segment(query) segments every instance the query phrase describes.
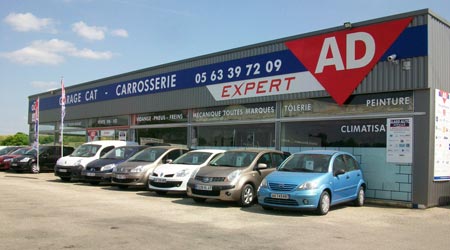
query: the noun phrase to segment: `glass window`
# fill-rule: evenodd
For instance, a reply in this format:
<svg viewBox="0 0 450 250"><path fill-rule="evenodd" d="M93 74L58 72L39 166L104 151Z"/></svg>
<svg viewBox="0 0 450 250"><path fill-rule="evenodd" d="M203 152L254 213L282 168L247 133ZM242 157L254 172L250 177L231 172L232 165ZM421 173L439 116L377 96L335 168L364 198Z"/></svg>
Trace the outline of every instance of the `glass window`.
<svg viewBox="0 0 450 250"><path fill-rule="evenodd" d="M193 147L198 146L232 147L275 147L275 124L246 124L244 125L232 125L196 127L194 128L193 137Z"/></svg>
<svg viewBox="0 0 450 250"><path fill-rule="evenodd" d="M386 119L371 119L369 120L349 120L327 121L299 122L282 123L281 147L386 147Z"/></svg>
<svg viewBox="0 0 450 250"><path fill-rule="evenodd" d="M187 127L178 127L176 128L156 128L140 129L136 130L138 142L143 145L149 142L166 143L186 145L187 141Z"/></svg>
<svg viewBox="0 0 450 250"><path fill-rule="evenodd" d="M281 165L281 163L287 158L283 155L279 154L274 154L272 155L274 166L275 167L277 167Z"/></svg>
<svg viewBox="0 0 450 250"><path fill-rule="evenodd" d="M259 159L257 163L262 163L266 164L268 168L272 168L273 166L270 153L265 153L267 154L262 155Z"/></svg>

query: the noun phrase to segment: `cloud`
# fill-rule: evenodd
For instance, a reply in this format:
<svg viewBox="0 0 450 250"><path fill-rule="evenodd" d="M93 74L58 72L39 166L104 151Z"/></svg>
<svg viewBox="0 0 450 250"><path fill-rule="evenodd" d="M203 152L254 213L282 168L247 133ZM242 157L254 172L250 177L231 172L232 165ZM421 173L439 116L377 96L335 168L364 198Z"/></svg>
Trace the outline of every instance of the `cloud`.
<svg viewBox="0 0 450 250"><path fill-rule="evenodd" d="M57 82L53 81L48 82L42 81L33 81L32 80L31 85L33 88L49 90L54 89L59 87L59 84Z"/></svg>
<svg viewBox="0 0 450 250"><path fill-rule="evenodd" d="M112 36L123 37L125 38L128 37L128 32L126 30L122 29L115 29L117 30L112 30L111 33Z"/></svg>
<svg viewBox="0 0 450 250"><path fill-rule="evenodd" d="M52 39L47 41L39 40L32 42L29 46L12 52L5 53L1 53L0 56L8 59L11 61L21 64L29 65L42 64L56 65L65 61L65 56L70 56L80 58L96 60L107 60L113 58L113 53L109 51L94 51L90 49L79 49L71 43L63 40L56 39Z"/></svg>
<svg viewBox="0 0 450 250"><path fill-rule="evenodd" d="M105 27L91 26L89 26L85 23L81 21L80 22L74 23L72 26L72 30L78 35L86 39L91 40L103 40L105 37L105 33L108 29Z"/></svg>
<svg viewBox="0 0 450 250"><path fill-rule="evenodd" d="M51 18L39 18L35 16L31 13L11 13L4 18L4 22L11 26L15 30L21 32L39 31L43 31L53 33L57 32L54 27L55 23Z"/></svg>

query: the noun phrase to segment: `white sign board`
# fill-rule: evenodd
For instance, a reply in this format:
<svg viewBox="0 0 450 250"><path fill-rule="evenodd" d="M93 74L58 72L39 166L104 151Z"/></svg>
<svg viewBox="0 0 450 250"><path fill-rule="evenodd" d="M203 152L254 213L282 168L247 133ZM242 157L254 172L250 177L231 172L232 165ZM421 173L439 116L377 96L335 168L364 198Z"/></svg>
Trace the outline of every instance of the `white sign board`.
<svg viewBox="0 0 450 250"><path fill-rule="evenodd" d="M412 163L412 151L413 147L412 143L413 131L412 127L413 123L413 118L391 118L387 120L387 129L386 133L387 139L387 162L394 163Z"/></svg>
<svg viewBox="0 0 450 250"><path fill-rule="evenodd" d="M434 158L434 181L446 181L450 180L450 123L450 100L449 93L441 90L436 89L435 96L435 125Z"/></svg>

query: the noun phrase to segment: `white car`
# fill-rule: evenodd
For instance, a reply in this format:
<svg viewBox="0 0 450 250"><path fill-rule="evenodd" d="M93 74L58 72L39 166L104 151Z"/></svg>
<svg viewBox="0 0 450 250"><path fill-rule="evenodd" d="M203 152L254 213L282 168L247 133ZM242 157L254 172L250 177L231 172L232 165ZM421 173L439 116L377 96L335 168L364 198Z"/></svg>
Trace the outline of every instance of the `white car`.
<svg viewBox="0 0 450 250"><path fill-rule="evenodd" d="M149 177L148 186L149 190L155 191L158 194L164 194L169 191L186 192L187 188L187 183L190 177L195 175L198 170L206 165L218 155L223 153L226 150L212 149L201 149L188 152L184 154L171 163L158 166Z"/></svg>

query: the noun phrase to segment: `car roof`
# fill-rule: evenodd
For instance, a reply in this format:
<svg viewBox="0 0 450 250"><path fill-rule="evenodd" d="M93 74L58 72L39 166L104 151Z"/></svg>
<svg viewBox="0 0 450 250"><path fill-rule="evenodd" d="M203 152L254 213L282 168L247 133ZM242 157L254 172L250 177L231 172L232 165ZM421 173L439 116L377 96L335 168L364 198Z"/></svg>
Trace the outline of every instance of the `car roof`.
<svg viewBox="0 0 450 250"><path fill-rule="evenodd" d="M259 148L241 148L237 149L231 149L226 151L232 151L237 152L235 151L242 152L240 151L253 152L257 153L264 152L271 152L284 153L281 151L273 149Z"/></svg>
<svg viewBox="0 0 450 250"><path fill-rule="evenodd" d="M219 149L196 149L194 150L189 151L192 152L202 152L217 153L221 153L226 151L227 150Z"/></svg>
<svg viewBox="0 0 450 250"><path fill-rule="evenodd" d="M296 154L316 154L329 155L333 155L337 153L339 153L350 154L350 153L342 151L332 150L305 150L307 151L303 151L295 153Z"/></svg>

